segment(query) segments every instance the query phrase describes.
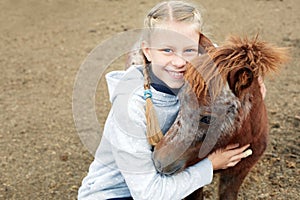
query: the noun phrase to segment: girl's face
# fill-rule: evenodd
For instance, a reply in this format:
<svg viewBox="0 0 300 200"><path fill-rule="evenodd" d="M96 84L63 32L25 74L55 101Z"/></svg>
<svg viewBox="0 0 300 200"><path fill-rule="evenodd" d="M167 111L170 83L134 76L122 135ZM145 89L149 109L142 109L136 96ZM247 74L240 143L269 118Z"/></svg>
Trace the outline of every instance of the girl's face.
<svg viewBox="0 0 300 200"><path fill-rule="evenodd" d="M157 29L152 32L148 42L144 41L142 44L142 48L145 55L152 65L152 69L154 74L164 82L171 88L179 88L183 85L184 81L184 75L186 68L185 66L187 62L191 60L198 55L198 50L199 32L197 32L194 25L185 23L177 22L170 22L163 25L163 29Z"/></svg>

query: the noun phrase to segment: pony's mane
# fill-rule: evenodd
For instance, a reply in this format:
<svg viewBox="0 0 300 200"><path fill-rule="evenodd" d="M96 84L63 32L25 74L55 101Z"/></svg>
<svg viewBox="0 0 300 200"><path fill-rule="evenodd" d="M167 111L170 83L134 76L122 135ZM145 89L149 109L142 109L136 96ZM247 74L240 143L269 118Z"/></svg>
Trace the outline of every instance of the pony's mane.
<svg viewBox="0 0 300 200"><path fill-rule="evenodd" d="M223 45L217 48L210 50L209 54L211 58L214 62L216 66L222 74L228 74L228 71L231 71L236 68L240 68L246 66L250 67L255 77L260 76L264 77L266 73L273 71L277 71L278 67L288 59L286 48L280 48L266 42L258 40L258 35L251 40L250 41L247 37L243 39L239 37L235 36L231 36Z"/></svg>
<svg viewBox="0 0 300 200"><path fill-rule="evenodd" d="M224 86L225 81L226 82L228 73L233 70L238 68L249 67L252 71L254 77L262 76L263 78L268 72L277 71L279 66L288 60L287 49L276 47L269 43L258 40L258 36L256 36L252 39L245 38L243 39L236 36L232 36L226 40L224 44L218 47L212 47L208 49L208 53L195 58L192 62L187 65L187 70L185 74L185 78L198 98L206 97L209 91L210 98L213 99L217 96Z"/></svg>
<svg viewBox="0 0 300 200"><path fill-rule="evenodd" d="M185 74L185 79L188 84L189 84L189 88L193 91L198 99L198 101L204 103L204 104L208 103L209 99L205 98L208 97L207 93L209 92L211 98L216 97L219 92L223 86L223 84L221 80L219 71L217 69L208 54L204 54L198 57L197 57L191 62L187 64L187 68ZM214 87L210 88L213 90L208 90L211 82L213 82L212 79L215 83Z"/></svg>

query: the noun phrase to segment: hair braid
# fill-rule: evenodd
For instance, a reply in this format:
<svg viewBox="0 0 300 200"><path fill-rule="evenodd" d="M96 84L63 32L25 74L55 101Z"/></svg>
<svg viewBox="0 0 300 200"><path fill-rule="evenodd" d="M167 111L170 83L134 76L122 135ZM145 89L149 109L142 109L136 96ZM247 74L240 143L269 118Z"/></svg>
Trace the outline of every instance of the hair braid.
<svg viewBox="0 0 300 200"><path fill-rule="evenodd" d="M154 108L152 100L152 94L150 90L150 84L151 82L149 74L149 65L147 65L144 61L144 71L143 69L144 77L144 97L146 102L145 109L146 122L147 132L147 137L148 141L152 146L156 146L163 136L162 132L160 128L155 108Z"/></svg>

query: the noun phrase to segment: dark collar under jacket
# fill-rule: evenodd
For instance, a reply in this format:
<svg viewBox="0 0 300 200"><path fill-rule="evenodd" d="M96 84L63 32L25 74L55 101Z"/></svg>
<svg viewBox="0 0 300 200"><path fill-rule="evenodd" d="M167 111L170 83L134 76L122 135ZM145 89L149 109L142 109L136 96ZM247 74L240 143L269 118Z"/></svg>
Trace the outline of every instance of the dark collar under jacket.
<svg viewBox="0 0 300 200"><path fill-rule="evenodd" d="M166 83L161 80L154 74L152 70L152 66L150 64L149 68L149 72L151 81L151 86L158 91L169 94L173 95L177 95L180 89L181 88L177 88L175 89L169 87Z"/></svg>

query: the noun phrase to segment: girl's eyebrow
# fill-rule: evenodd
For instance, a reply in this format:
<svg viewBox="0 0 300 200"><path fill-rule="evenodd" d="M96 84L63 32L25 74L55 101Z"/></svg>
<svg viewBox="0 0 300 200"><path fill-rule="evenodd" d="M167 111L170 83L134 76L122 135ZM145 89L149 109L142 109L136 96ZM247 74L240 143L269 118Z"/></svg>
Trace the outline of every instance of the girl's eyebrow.
<svg viewBox="0 0 300 200"><path fill-rule="evenodd" d="M155 46L158 48L178 48L169 44L166 44L162 43ZM185 46L184 49L194 48L197 49L198 47L198 45L188 45L190 46Z"/></svg>
<svg viewBox="0 0 300 200"><path fill-rule="evenodd" d="M196 48L197 50L198 46L199 45L191 45L184 48Z"/></svg>
<svg viewBox="0 0 300 200"><path fill-rule="evenodd" d="M172 45L165 43L160 43L156 46L161 46L170 47L174 47Z"/></svg>
<svg viewBox="0 0 300 200"><path fill-rule="evenodd" d="M152 46L152 48L161 49L169 48L170 49L177 49L175 47L170 45L164 44L157 44L159 45Z"/></svg>

